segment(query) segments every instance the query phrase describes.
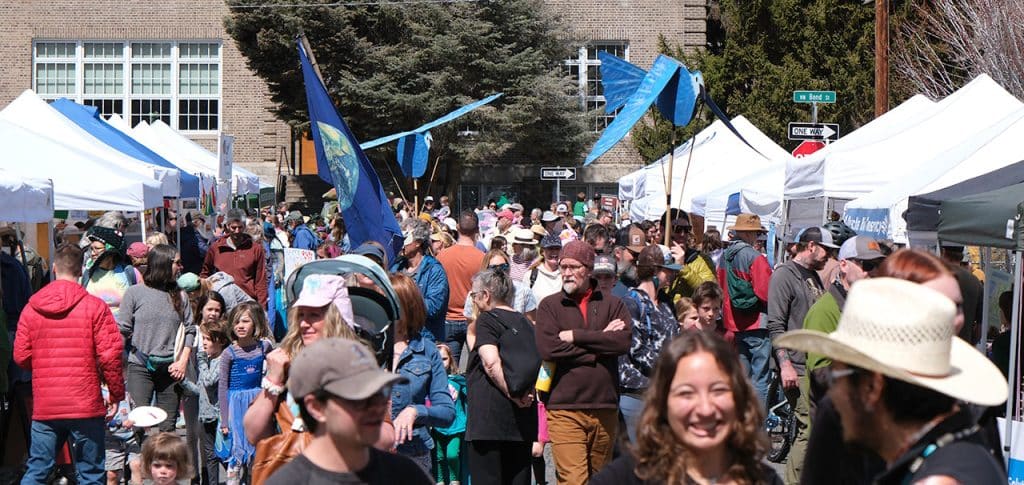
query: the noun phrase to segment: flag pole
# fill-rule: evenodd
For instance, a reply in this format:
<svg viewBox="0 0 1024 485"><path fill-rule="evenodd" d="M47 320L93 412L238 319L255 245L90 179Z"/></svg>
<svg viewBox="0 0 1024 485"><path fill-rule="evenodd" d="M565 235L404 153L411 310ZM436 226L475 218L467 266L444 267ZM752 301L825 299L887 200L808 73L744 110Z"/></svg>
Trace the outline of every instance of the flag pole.
<svg viewBox="0 0 1024 485"><path fill-rule="evenodd" d="M676 147L676 127L672 123L671 146L668 164L668 176L666 182L666 208L664 216L664 244L670 247L671 227L671 215L670 211L673 204L671 204L674 161L674 155Z"/></svg>

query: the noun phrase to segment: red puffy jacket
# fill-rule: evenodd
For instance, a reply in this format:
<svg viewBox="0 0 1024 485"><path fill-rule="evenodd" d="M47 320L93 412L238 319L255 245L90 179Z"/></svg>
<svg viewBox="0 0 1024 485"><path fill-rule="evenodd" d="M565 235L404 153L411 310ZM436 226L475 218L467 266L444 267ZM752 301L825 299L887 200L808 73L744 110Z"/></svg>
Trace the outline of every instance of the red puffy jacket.
<svg viewBox="0 0 1024 485"><path fill-rule="evenodd" d="M107 414L101 391L101 381L107 384L113 402L123 401L125 393L122 359L123 342L113 315L104 301L88 293L76 282L57 280L46 285L31 298L21 314L14 344L14 359L17 365L32 372L32 386L34 401L32 420L73 419L99 417Z"/></svg>

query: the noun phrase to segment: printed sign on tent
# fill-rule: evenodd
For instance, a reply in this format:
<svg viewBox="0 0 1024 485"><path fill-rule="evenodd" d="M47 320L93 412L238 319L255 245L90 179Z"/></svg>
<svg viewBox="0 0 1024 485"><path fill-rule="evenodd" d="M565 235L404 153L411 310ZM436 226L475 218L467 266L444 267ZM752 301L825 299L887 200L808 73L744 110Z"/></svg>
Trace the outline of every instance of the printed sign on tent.
<svg viewBox="0 0 1024 485"><path fill-rule="evenodd" d="M219 136L218 151L218 158L219 162L218 169L218 179L223 180L231 180L233 160L233 150L234 136L230 135L222 134Z"/></svg>

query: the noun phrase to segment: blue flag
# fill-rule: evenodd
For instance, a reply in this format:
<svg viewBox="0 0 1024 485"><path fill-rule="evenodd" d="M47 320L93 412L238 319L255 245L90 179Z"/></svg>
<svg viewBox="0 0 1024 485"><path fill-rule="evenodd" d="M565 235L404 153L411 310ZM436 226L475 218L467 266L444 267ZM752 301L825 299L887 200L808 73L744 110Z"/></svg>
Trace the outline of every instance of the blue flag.
<svg viewBox="0 0 1024 485"><path fill-rule="evenodd" d="M386 248L389 260L393 260L400 249L403 240L401 232L377 174L346 123L340 116L332 102L325 87L313 67L300 39L297 43L306 91L311 131L314 143L319 177L335 186L339 204L352 246L355 247L367 241L377 241Z"/></svg>

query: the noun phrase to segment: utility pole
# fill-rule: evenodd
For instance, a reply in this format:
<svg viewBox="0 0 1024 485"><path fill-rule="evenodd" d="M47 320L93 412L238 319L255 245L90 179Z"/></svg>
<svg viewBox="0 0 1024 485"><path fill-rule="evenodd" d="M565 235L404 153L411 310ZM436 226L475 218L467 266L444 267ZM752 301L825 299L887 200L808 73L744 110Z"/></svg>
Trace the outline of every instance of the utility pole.
<svg viewBox="0 0 1024 485"><path fill-rule="evenodd" d="M880 116L888 111L889 101L889 84L888 80L889 66L889 58L888 54L889 46L889 0L874 0L875 6L875 117Z"/></svg>

